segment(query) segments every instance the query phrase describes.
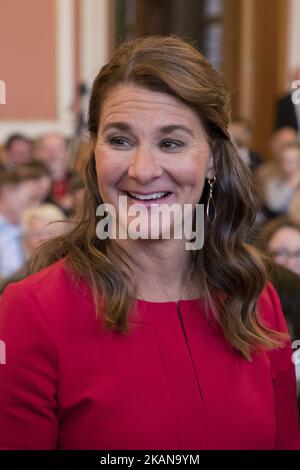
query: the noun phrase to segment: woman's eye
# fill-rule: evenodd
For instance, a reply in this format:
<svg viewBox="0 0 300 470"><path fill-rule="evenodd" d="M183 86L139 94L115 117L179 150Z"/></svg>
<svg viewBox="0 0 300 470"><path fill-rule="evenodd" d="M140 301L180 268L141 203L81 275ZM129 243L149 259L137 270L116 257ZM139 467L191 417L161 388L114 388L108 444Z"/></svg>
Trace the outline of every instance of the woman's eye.
<svg viewBox="0 0 300 470"><path fill-rule="evenodd" d="M116 136L114 137L108 138L107 140L109 144L110 145L116 147L122 148L131 146L132 144L129 139L121 136Z"/></svg>
<svg viewBox="0 0 300 470"><path fill-rule="evenodd" d="M181 148L184 145L183 142L171 139L166 139L160 143L160 147L167 150L177 150Z"/></svg>

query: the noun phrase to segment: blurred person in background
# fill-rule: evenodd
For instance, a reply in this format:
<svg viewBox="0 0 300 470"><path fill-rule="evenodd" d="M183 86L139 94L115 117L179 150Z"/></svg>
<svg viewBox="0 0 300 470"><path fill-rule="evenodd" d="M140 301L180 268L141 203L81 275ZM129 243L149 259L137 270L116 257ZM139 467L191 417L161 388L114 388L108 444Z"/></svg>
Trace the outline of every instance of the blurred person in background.
<svg viewBox="0 0 300 470"><path fill-rule="evenodd" d="M257 178L259 191L264 205L268 211L270 217L287 213L292 200L300 186L300 144L297 142L292 142L280 148L276 159L272 164L268 164L266 169L262 167L262 171L258 172Z"/></svg>
<svg viewBox="0 0 300 470"><path fill-rule="evenodd" d="M300 339L300 275L294 272L282 265L275 262L272 262L270 266L269 278L275 287L279 295L284 313L286 318L292 340Z"/></svg>
<svg viewBox="0 0 300 470"><path fill-rule="evenodd" d="M42 204L41 206L26 208L21 217L21 228L22 244L24 256L24 262L22 267L10 277L6 278L0 282L0 294L4 291L5 287L12 282L16 282L24 278L28 275L28 264L35 249L41 245L42 243L66 232L67 226L65 220L66 220L64 212L59 208L52 204Z"/></svg>
<svg viewBox="0 0 300 470"><path fill-rule="evenodd" d="M80 82L77 84L75 98L72 108L72 111L75 116L76 127L75 132L78 137L80 137L85 126L87 121L88 101L89 89L85 82Z"/></svg>
<svg viewBox="0 0 300 470"><path fill-rule="evenodd" d="M52 181L50 173L47 167L42 163L33 159L31 162L25 165L21 165L16 168L16 171L20 174L22 178L34 181L35 185L35 198L36 200L34 205L38 205L46 202L50 202L51 194Z"/></svg>
<svg viewBox="0 0 300 470"><path fill-rule="evenodd" d="M8 277L21 268L24 262L24 255L21 240L21 216L26 208L39 204L38 191L35 176L26 169L23 172L23 166L10 172L0 172L0 278Z"/></svg>
<svg viewBox="0 0 300 470"><path fill-rule="evenodd" d="M7 170L13 169L15 166L20 165L26 164L30 162L32 158L32 141L28 138L22 134L13 134L6 140L4 148L5 148L5 154L4 165Z"/></svg>
<svg viewBox="0 0 300 470"><path fill-rule="evenodd" d="M52 204L45 203L37 207L31 207L25 210L21 217L22 240L24 248L24 252L27 260L31 258L34 250L42 243L53 238L61 235L65 233L67 227L65 214L60 208Z"/></svg>
<svg viewBox="0 0 300 470"><path fill-rule="evenodd" d="M36 160L32 160L31 162L26 165L22 167L23 171L27 171L31 173L36 182L37 194L38 202L41 204L50 201L51 197L52 180L51 175L49 170L45 164L41 162Z"/></svg>
<svg viewBox="0 0 300 470"><path fill-rule="evenodd" d="M68 216L72 216L81 203L84 197L85 193L85 186L84 182L82 178L79 174L74 173L71 178L69 188L68 194L69 196L69 209L67 212L65 209L65 214Z"/></svg>
<svg viewBox="0 0 300 470"><path fill-rule="evenodd" d="M277 103L276 109L275 122L275 129L280 129L285 127L289 127L294 129L300 135L300 104L294 104L292 100L292 93L296 90L292 89L292 91L290 91L279 99ZM300 65L293 71L292 71L290 79L291 85L293 81L300 80Z"/></svg>
<svg viewBox="0 0 300 470"><path fill-rule="evenodd" d="M283 148L290 144L296 143L299 141L297 132L293 128L289 127L284 127L274 132L271 137L270 142L270 147L272 160L276 159L281 152Z"/></svg>
<svg viewBox="0 0 300 470"><path fill-rule="evenodd" d="M300 276L297 269L291 269L295 267L290 262L289 257L282 256L290 253L290 245L287 249L290 235L298 237L300 228L300 224L295 224L287 217L279 217L270 221L263 225L255 240L255 245L267 255L268 259L268 277L277 289L288 325L290 334L292 339L300 338ZM300 242L295 245L300 247Z"/></svg>
<svg viewBox="0 0 300 470"><path fill-rule="evenodd" d="M280 217L265 224L262 228L257 241L259 248L266 252L271 256L271 260L269 272L269 278L277 290L288 326L290 335L293 341L300 340L300 223L295 222L287 217ZM295 366L297 382L299 418L300 416L300 364L295 361ZM293 356L298 357L298 353L295 351Z"/></svg>
<svg viewBox="0 0 300 470"><path fill-rule="evenodd" d="M68 211L70 209L69 202L68 192L70 180L72 174L69 168L69 154L66 141L63 135L59 134L46 134L37 139L34 148L34 158L39 161L40 161L46 165L51 175L52 183L50 201L59 206L64 210Z"/></svg>
<svg viewBox="0 0 300 470"><path fill-rule="evenodd" d="M283 311L286 319L292 341L300 341L300 276L292 271L277 263L274 262L269 273L269 278L275 287L278 293L282 306ZM294 359L297 382L298 405L299 417L300 419L300 362L296 360L299 354L300 353L295 350L293 355Z"/></svg>
<svg viewBox="0 0 300 470"><path fill-rule="evenodd" d="M80 204L84 196L85 192L85 187L84 182L79 174L73 173L71 177L69 182L68 189L64 196L64 206L63 210L66 217L71 217L74 213L76 209ZM48 200L51 202L51 199Z"/></svg>
<svg viewBox="0 0 300 470"><path fill-rule="evenodd" d="M287 323L292 342L300 340L300 276L289 269L275 262L270 264L269 278L275 287L278 293ZM298 359L299 352L294 349L293 357L294 359L297 384L298 405L299 417L300 419L300 364Z"/></svg>
<svg viewBox="0 0 300 470"><path fill-rule="evenodd" d="M286 217L278 217L264 225L259 236L260 243L264 246L266 251L271 255L273 261L281 265L299 275L300 275L300 225Z"/></svg>
<svg viewBox="0 0 300 470"><path fill-rule="evenodd" d="M244 161L250 168L253 172L262 164L263 160L261 156L250 148L251 147L252 133L252 128L249 122L245 119L240 118L232 121L229 127L229 131L233 140L237 147L239 154Z"/></svg>

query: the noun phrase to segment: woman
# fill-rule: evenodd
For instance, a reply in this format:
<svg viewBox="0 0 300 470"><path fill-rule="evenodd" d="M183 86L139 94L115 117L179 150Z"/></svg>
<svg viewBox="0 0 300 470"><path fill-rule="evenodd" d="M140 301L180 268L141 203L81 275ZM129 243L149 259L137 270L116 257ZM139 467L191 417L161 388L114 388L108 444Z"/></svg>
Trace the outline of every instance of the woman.
<svg viewBox="0 0 300 470"><path fill-rule="evenodd" d="M263 226L259 235L259 242L262 249L270 254L274 262L279 264L290 270L300 276L300 224L296 221L286 216L282 216L268 222Z"/></svg>
<svg viewBox="0 0 300 470"><path fill-rule="evenodd" d="M260 449L295 448L299 445L294 371L286 328L276 291L266 280L264 265L256 251L247 244L249 229L254 219L255 209L249 173L239 158L228 136L228 96L219 75L198 51L178 38L149 37L123 44L95 79L89 109L89 124L92 152L86 168L86 196L71 232L42 247L34 265L35 274L26 280L8 287L3 295L1 311L2 322L1 339L6 343L6 364L1 368L0 415L1 419L0 444L1 448L70 449ZM206 204L204 249L187 251L185 238L164 238L163 223L152 220L152 207L197 205L200 200ZM115 210L118 223L128 217L126 237L104 238L98 229L97 207L103 202ZM131 209L137 204L143 213L139 226L148 223L159 231L156 237L136 237L130 224L136 221ZM127 212L120 208L120 195L127 200ZM174 234L176 224L172 219L169 229Z"/></svg>
<svg viewBox="0 0 300 470"><path fill-rule="evenodd" d="M22 267L11 276L4 279L0 284L0 294L2 293L6 286L13 282L16 282L28 276L29 264L34 252L34 250L44 242L53 238L66 232L67 224L65 216L62 210L58 207L52 204L45 204L47 203L27 208L23 213L21 219L22 246L25 257L25 261Z"/></svg>
<svg viewBox="0 0 300 470"><path fill-rule="evenodd" d="M268 211L275 216L278 215L287 213L292 202L299 189L300 181L300 144L296 141L285 145L281 148L279 153L276 155L277 159L276 165L266 165L260 169L258 175L259 185L260 183L263 202Z"/></svg>

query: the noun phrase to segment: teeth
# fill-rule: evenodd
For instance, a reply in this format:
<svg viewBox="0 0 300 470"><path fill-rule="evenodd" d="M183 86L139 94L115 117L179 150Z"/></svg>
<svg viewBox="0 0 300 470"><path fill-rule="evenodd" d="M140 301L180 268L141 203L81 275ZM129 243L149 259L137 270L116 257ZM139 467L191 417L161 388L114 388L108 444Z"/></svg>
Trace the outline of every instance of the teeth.
<svg viewBox="0 0 300 470"><path fill-rule="evenodd" d="M151 193L153 194L143 195L135 193L132 193L128 192L129 195L137 199L142 200L150 200L159 199L162 197L166 196L168 194L167 192Z"/></svg>

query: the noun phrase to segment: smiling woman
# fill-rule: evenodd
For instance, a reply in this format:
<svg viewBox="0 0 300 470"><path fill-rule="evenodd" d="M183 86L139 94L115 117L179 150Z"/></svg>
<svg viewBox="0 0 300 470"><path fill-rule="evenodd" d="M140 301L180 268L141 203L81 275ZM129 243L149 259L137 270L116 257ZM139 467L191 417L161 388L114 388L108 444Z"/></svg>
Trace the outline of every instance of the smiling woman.
<svg viewBox="0 0 300 470"><path fill-rule="evenodd" d="M214 172L213 159L204 129L195 111L172 96L152 91L133 85L123 85L111 90L104 101L102 107L100 124L95 144L96 170L100 193L103 201L117 208L120 196L127 196L128 201L127 205L129 213L132 206L150 207L161 205L172 207L177 204L183 208L188 205L195 207L200 200L206 177L211 178ZM157 224L154 219L154 211L149 211L145 218L139 218L140 232L144 234L146 226L151 231L152 226ZM129 224L136 217L129 214L121 214L118 210L117 223L120 217ZM161 236L166 230L166 216L159 225ZM126 243L126 251L130 250L131 244ZM121 246L125 243L119 242Z"/></svg>
<svg viewBox="0 0 300 470"><path fill-rule="evenodd" d="M2 299L0 336L7 345L8 363L0 369L0 448L116 449L264 449L299 448L295 377L286 325L276 291L266 280L264 261L248 241L256 210L251 177L229 138L228 94L219 75L201 54L190 45L175 37L147 37L123 44L95 78L89 108L89 128L91 140L91 154L85 170L86 194L69 233L43 245L36 255L32 268L35 273L27 279L7 288ZM131 209L137 205L143 208L147 222L153 223L152 209L163 205L195 208L202 202L207 209L203 250L186 251L185 237L164 239L162 226L158 225L158 237L103 239L97 236L97 207L103 203L115 208L117 218L123 218L118 204L121 196L127 199L126 214L130 221L135 221ZM175 221L169 221L170 233L175 233Z"/></svg>

